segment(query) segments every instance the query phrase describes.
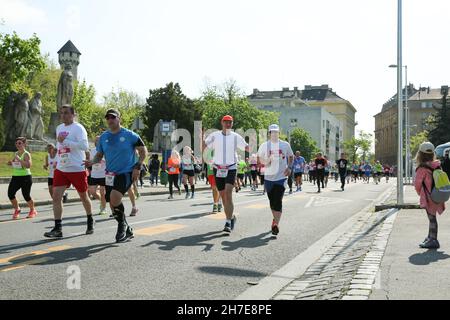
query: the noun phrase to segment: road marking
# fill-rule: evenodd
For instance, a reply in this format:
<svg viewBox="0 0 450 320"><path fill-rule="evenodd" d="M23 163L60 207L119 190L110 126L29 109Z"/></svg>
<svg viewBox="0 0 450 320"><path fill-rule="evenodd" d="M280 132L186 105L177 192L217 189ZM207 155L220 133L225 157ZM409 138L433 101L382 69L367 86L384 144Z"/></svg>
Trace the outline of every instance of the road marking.
<svg viewBox="0 0 450 320"><path fill-rule="evenodd" d="M0 264L12 263L12 265L4 268L0 268L0 272L4 272L16 270L21 269L28 265L31 265L45 262L50 260L50 257L46 257L34 258L39 256L40 256L54 252L58 252L70 249L73 247L64 245L62 246L57 246L48 248L43 250L39 250L10 257L6 258L0 259ZM33 258L33 259L18 263L14 265L14 261L23 259L28 258Z"/></svg>
<svg viewBox="0 0 450 320"><path fill-rule="evenodd" d="M166 224L162 225L136 230L134 233L138 235L145 236L151 236L165 233L178 230L183 229L187 227L186 225Z"/></svg>
<svg viewBox="0 0 450 320"><path fill-rule="evenodd" d="M305 207L305 208L316 207L323 207L333 205L346 203L353 202L353 200L349 200L340 198L320 197L312 197L308 203Z"/></svg>

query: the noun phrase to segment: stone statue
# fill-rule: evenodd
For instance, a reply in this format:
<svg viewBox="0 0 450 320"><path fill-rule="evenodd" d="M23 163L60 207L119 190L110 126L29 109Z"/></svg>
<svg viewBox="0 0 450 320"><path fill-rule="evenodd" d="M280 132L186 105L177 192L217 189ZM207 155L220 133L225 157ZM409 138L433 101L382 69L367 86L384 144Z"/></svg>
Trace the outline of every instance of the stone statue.
<svg viewBox="0 0 450 320"><path fill-rule="evenodd" d="M71 105L72 103L73 96L74 92L73 87L73 74L72 74L70 66L62 72L58 85L57 98L57 106L58 110L57 111L59 112L61 107L66 104Z"/></svg>
<svg viewBox="0 0 450 320"><path fill-rule="evenodd" d="M2 115L5 125L5 133L6 141L13 140L15 140L16 136L15 135L15 106L19 95L15 92L13 90L7 99L6 103L2 111Z"/></svg>
<svg viewBox="0 0 450 320"><path fill-rule="evenodd" d="M37 92L32 100L29 102L31 118L31 135L32 139L39 140L43 140L44 130L44 124L42 118L42 104L41 100L42 94L39 92Z"/></svg>
<svg viewBox="0 0 450 320"><path fill-rule="evenodd" d="M18 96L20 97L16 100L15 109L15 118L14 116L15 124L15 137L30 137L29 122L30 122L29 113L28 94L24 93Z"/></svg>

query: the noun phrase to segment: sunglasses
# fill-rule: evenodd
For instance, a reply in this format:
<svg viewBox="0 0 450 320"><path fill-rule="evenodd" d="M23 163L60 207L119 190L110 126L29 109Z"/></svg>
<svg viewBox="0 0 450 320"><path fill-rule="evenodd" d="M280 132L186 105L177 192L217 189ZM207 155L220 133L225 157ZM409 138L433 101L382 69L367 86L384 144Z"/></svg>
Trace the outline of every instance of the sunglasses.
<svg viewBox="0 0 450 320"><path fill-rule="evenodd" d="M117 119L117 117L113 115L109 115L104 118L107 120L113 120Z"/></svg>
<svg viewBox="0 0 450 320"><path fill-rule="evenodd" d="M16 145L22 145L24 143L22 142L16 142Z"/></svg>

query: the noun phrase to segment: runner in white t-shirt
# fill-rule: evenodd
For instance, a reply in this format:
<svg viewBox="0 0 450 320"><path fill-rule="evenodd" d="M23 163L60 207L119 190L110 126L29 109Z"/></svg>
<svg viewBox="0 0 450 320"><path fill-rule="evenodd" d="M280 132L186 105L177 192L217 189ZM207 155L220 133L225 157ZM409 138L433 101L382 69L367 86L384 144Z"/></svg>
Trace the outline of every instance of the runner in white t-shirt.
<svg viewBox="0 0 450 320"><path fill-rule="evenodd" d="M88 179L89 189L89 194L95 199L100 201L100 208L99 215L107 215L106 206L106 200L105 196L106 192L105 188L106 178L106 162L103 158L98 164L94 164L90 170L90 174ZM96 148L100 137L97 135L95 142L95 147L89 150L89 160L93 160L98 152ZM100 195L96 192L99 186L100 191Z"/></svg>
<svg viewBox="0 0 450 320"><path fill-rule="evenodd" d="M49 193L53 200L53 186L54 172L56 168L57 162L57 152L56 147L52 144L48 144L47 147L48 156L45 158L44 169L49 171L48 179L48 183Z"/></svg>
<svg viewBox="0 0 450 320"><path fill-rule="evenodd" d="M63 123L57 127L56 132L57 142L58 160L57 167L54 173L53 188L53 207L55 223L55 228L48 232L43 235L48 238L63 238L62 227L62 218L63 212L62 199L66 189L73 185L77 191L87 214L87 229L86 234L94 234L94 220L92 214L91 202L88 195L87 173L84 163L86 155L85 152L89 149L87 133L85 129L81 124L74 122L75 112L74 107L67 105L63 105L60 110L61 118Z"/></svg>
<svg viewBox="0 0 450 320"><path fill-rule="evenodd" d="M236 152L238 148L242 150L249 151L249 147L244 138L232 131L234 121L233 117L228 115L222 118L222 130L211 134L205 139L206 146L214 151L214 155L213 159L214 165L214 174L216 178L217 189L219 190L223 203L226 216L226 222L224 232L231 233L235 226L236 218L234 215L234 207L232 195L237 173L237 154Z"/></svg>
<svg viewBox="0 0 450 320"><path fill-rule="evenodd" d="M264 184L268 195L273 216L272 229L272 234L276 237L279 233L279 226L282 214L282 203L286 188L286 184L288 177L292 174L294 154L289 143L279 139L280 129L278 125L274 124L269 127L270 140L261 145L258 152L258 162L265 166Z"/></svg>

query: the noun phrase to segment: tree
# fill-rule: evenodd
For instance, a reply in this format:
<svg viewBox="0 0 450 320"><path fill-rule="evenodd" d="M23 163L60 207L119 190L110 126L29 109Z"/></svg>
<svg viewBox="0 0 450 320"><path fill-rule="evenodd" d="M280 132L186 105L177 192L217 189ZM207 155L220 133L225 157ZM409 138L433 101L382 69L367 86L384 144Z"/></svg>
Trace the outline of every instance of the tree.
<svg viewBox="0 0 450 320"><path fill-rule="evenodd" d="M320 151L316 143L313 139L308 132L300 128L295 128L291 133L290 143L292 148L294 152L300 151L303 156L307 162L311 161L315 156Z"/></svg>
<svg viewBox="0 0 450 320"><path fill-rule="evenodd" d="M277 113L260 110L250 104L245 96L239 94L239 89L234 83L230 85L225 84L225 91L221 93L216 87L207 89L203 94L201 98L196 101L197 106L197 110L201 111L202 117L203 127L207 129L217 129L221 128L221 119L226 115L231 115L235 120L233 128L245 130L253 129L257 130L262 129L267 129L272 124L279 122L279 116Z"/></svg>
<svg viewBox="0 0 450 320"><path fill-rule="evenodd" d="M74 106L79 122L83 124L88 134L88 137L92 139L96 136L100 134L106 129L104 120L103 116L106 111L104 107L96 103L95 98L95 88L91 85L87 85L85 80L80 83L76 82L74 86L74 95L72 105Z"/></svg>
<svg viewBox="0 0 450 320"><path fill-rule="evenodd" d="M363 162L368 160L369 153L372 147L373 141L373 135L365 132L361 130L358 138L354 137L350 140L344 142L344 146L346 153L348 153L352 162L357 162L360 155Z"/></svg>
<svg viewBox="0 0 450 320"><path fill-rule="evenodd" d="M0 109L3 108L7 98L10 94L12 90L21 91L26 87L24 81L32 74L41 70L46 66L40 52L40 40L35 34L29 39L22 39L14 32L12 35L0 33ZM0 115L0 150L5 141L4 132L4 125L2 117Z"/></svg>
<svg viewBox="0 0 450 320"><path fill-rule="evenodd" d="M428 137L429 133L428 131L422 131L413 136L411 136L410 141L410 147L411 155L414 157L417 153L421 144L428 141Z"/></svg>
<svg viewBox="0 0 450 320"><path fill-rule="evenodd" d="M145 104L142 98L136 93L120 88L118 88L117 91L114 89L109 93L103 97L103 106L105 109L109 109L113 108L118 110L121 114L121 125L127 128L131 128L136 118L142 117L144 113L144 108Z"/></svg>
<svg viewBox="0 0 450 320"><path fill-rule="evenodd" d="M195 115L195 109L194 102L186 96L183 93L179 84L171 82L166 87L153 90L150 90L145 108L144 117L145 128L144 133L148 141L153 141L154 129L160 120L166 121L168 122L174 120L176 121L179 129L186 129L193 134Z"/></svg>
<svg viewBox="0 0 450 320"><path fill-rule="evenodd" d="M450 120L450 108L449 103L447 100L447 93L445 93L440 108L435 108L437 111L431 124L435 128L429 132L429 137L430 141L436 146L450 142L450 132L449 128Z"/></svg>
<svg viewBox="0 0 450 320"><path fill-rule="evenodd" d="M35 34L29 39L22 39L14 32L12 35L0 33L0 105L3 105L11 90L21 91L22 88L26 79L33 74L39 72L45 68L45 62L40 51L40 40Z"/></svg>

